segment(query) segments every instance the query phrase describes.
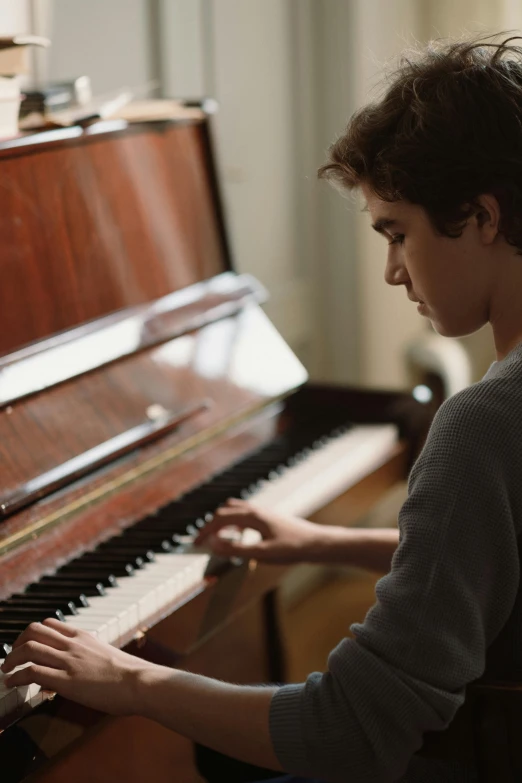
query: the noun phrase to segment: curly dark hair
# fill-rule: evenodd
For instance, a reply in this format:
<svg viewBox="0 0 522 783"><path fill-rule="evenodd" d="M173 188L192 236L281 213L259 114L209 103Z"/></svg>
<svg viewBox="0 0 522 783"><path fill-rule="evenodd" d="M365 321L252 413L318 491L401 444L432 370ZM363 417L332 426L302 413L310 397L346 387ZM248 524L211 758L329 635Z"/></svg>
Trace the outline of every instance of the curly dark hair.
<svg viewBox="0 0 522 783"><path fill-rule="evenodd" d="M480 194L491 193L498 199L501 213L500 229L506 240L522 255L522 47L515 44L521 37L513 35L496 44L497 35L461 42L433 42L423 51L412 57L404 54L397 70L390 75L383 97L377 102L367 105L352 116L345 132L330 148L328 162L319 169L319 176L350 190L366 181L381 199L388 201L405 200L425 208L436 230L445 236L460 237L467 220L477 209L476 199Z"/></svg>

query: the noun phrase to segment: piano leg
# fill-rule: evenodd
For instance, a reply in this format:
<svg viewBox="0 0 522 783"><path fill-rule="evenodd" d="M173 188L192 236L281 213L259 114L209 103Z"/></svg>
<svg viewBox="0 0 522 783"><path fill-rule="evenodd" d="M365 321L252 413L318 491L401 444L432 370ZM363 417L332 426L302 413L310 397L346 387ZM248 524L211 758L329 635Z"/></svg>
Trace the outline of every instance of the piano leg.
<svg viewBox="0 0 522 783"><path fill-rule="evenodd" d="M280 618L278 604L278 594L276 590L272 590L264 596L263 603L266 634L266 641L268 661L269 682L274 683L282 683L286 682L286 677L285 654L282 632L280 626Z"/></svg>
<svg viewBox="0 0 522 783"><path fill-rule="evenodd" d="M201 745L194 744L194 757L197 768L203 779L209 783L221 783L225 781L229 783L247 783L280 777L280 773L238 761ZM267 665L269 674L268 681L275 683L282 683L286 682L285 671L285 658L283 641L280 626L277 590L272 590L263 597L263 607L265 622L266 638Z"/></svg>

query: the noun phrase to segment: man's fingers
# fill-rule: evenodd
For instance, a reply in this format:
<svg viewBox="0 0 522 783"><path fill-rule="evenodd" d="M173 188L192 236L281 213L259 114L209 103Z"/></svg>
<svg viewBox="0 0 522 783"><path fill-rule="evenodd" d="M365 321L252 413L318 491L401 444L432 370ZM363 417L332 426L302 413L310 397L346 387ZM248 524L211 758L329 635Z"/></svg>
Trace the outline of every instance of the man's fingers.
<svg viewBox="0 0 522 783"><path fill-rule="evenodd" d="M68 638L71 634L66 635L57 629L54 623L58 623L58 621L53 621L53 625L48 625L48 619L42 623L31 623L20 635L15 641L12 646L13 650L22 645L30 641L37 641L60 650L66 650L68 643ZM60 627L65 624L59 623Z"/></svg>
<svg viewBox="0 0 522 783"><path fill-rule="evenodd" d="M244 544L239 541L232 540L218 536L214 536L209 542L212 550L218 554L231 557L251 558L255 559L262 555L264 551L263 542L254 545Z"/></svg>
<svg viewBox="0 0 522 783"><path fill-rule="evenodd" d="M5 678L5 683L6 687L11 688L30 685L34 683L46 690L53 691L59 691L61 686L67 681L68 676L65 671L36 664L32 664L24 668Z"/></svg>
<svg viewBox="0 0 522 783"><path fill-rule="evenodd" d="M218 533L218 531L230 528L231 532L241 530L252 526L252 522L251 518L241 516L236 514L230 515L214 515L213 519L202 529L195 541L196 546L210 537Z"/></svg>
<svg viewBox="0 0 522 783"><path fill-rule="evenodd" d="M80 634L79 630L55 618L51 617L44 620L43 623L44 626L52 629L58 632L62 635L69 638L76 638Z"/></svg>
<svg viewBox="0 0 522 783"><path fill-rule="evenodd" d="M22 666L28 663L38 665L55 668L62 668L67 658L67 653L48 646L36 641L29 641L13 650L6 658L1 670L7 674L17 667Z"/></svg>

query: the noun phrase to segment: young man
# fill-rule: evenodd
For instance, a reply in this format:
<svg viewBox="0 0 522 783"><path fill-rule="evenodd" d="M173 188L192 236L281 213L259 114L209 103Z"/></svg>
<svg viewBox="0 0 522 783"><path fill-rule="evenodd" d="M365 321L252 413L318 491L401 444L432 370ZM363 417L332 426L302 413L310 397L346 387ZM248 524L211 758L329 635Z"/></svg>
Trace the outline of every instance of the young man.
<svg viewBox="0 0 522 783"><path fill-rule="evenodd" d="M406 60L392 78L383 98L354 115L321 173L343 187L362 189L374 227L388 244L385 282L400 287L441 335L460 336L491 323L498 357L483 380L446 401L437 414L425 446L411 473L408 497L399 515L400 533L317 528L306 521L274 518L239 501L229 503L202 534L219 551L282 562L305 560L342 561L390 571L376 586L376 603L362 623L331 652L327 674L312 674L304 684L275 687L240 687L148 664L54 620L32 625L17 641L3 668L5 673L30 660L33 665L7 678L8 686L34 681L69 698L111 713L144 715L213 749L272 770L328 781L428 783L477 780L473 764L432 760L417 755L425 732L445 730L464 701L467 685L484 674L505 679L522 673L522 607L518 543L522 529L522 54L511 39L499 45L488 40L431 48L414 61ZM252 550L219 540L218 529L230 523L261 529L265 540Z"/></svg>

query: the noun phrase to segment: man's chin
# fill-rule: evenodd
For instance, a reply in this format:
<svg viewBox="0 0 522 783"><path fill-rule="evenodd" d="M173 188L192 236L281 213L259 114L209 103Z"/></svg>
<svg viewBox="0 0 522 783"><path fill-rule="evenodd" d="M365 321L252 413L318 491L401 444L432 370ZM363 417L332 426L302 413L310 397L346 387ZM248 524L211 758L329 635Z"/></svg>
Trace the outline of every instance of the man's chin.
<svg viewBox="0 0 522 783"><path fill-rule="evenodd" d="M458 338L467 336L474 333L483 327L483 323L475 326L461 323L459 324L444 322L435 318L429 318L433 328L437 334L447 338Z"/></svg>

